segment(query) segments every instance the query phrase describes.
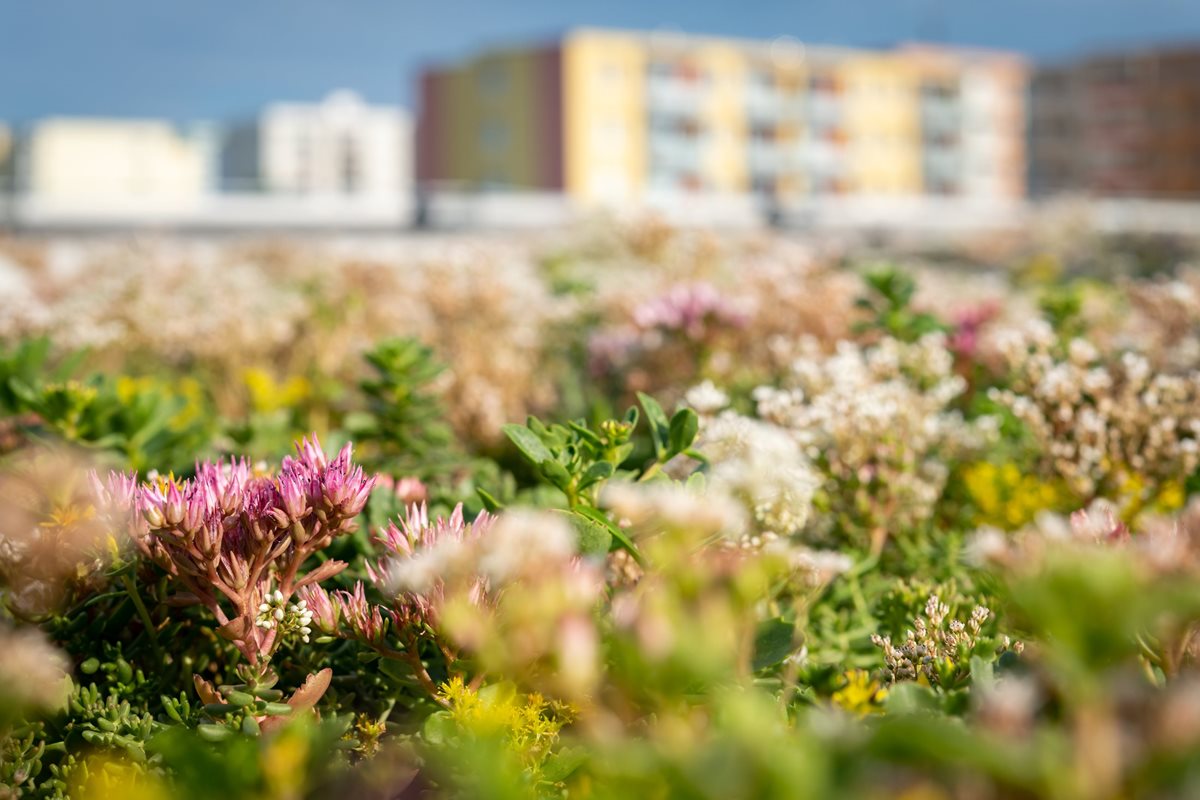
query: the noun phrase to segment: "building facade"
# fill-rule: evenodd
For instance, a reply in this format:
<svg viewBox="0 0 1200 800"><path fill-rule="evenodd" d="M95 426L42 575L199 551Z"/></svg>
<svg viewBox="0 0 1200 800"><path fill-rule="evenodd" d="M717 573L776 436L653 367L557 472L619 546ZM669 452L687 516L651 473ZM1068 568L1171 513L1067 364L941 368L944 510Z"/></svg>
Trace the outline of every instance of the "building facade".
<svg viewBox="0 0 1200 800"><path fill-rule="evenodd" d="M1020 58L1006 53L914 46L878 51L804 46L788 40L762 42L658 33L635 33L585 29L574 31L549 45L492 51L456 65L428 70L421 76L416 175L422 184L509 188L558 192L588 203L619 205L663 194L760 195L782 201L824 195L890 196L959 195L993 199L1015 199L1024 195L1026 66Z"/></svg>
<svg viewBox="0 0 1200 800"><path fill-rule="evenodd" d="M1031 188L1037 196L1067 192L1099 196L1192 199L1200 196L1200 45L1099 55L1078 62L1041 69L1033 77L1031 96Z"/></svg>
<svg viewBox="0 0 1200 800"><path fill-rule="evenodd" d="M412 184L412 134L410 117L399 107L371 105L352 92L338 90L317 104L280 103L267 106L255 121L233 127L227 135L222 154L222 186L228 191L262 192L283 195L388 197L410 193Z"/></svg>
<svg viewBox="0 0 1200 800"><path fill-rule="evenodd" d="M9 164L11 153L13 149L13 135L9 126L0 122L0 175L6 174L6 170Z"/></svg>
<svg viewBox="0 0 1200 800"><path fill-rule="evenodd" d="M37 202L64 206L104 204L163 208L193 204L205 195L210 187L209 153L203 142L190 136L164 121L152 120L58 118L41 121L22 134L17 144L16 183L22 194Z"/></svg>

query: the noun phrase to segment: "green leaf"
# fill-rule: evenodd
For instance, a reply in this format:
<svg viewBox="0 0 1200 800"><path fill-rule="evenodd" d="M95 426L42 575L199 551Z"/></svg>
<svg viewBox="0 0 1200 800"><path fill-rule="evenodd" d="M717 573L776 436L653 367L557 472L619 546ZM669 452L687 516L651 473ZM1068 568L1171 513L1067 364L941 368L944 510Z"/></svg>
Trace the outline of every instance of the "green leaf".
<svg viewBox="0 0 1200 800"><path fill-rule="evenodd" d="M491 513L497 513L503 509L504 505L488 492L482 488L477 487L476 492L482 502L485 509Z"/></svg>
<svg viewBox="0 0 1200 800"><path fill-rule="evenodd" d="M669 443L670 429L670 424L667 417L660 404L653 398L643 393L639 392L637 396L645 411L649 424L656 455L660 460Z"/></svg>
<svg viewBox="0 0 1200 800"><path fill-rule="evenodd" d="M427 717L422 730L424 739L431 744L438 745L443 745L455 739L458 732L457 725L448 711L437 711Z"/></svg>
<svg viewBox="0 0 1200 800"><path fill-rule="evenodd" d="M595 446L599 447L602 443L602 438L579 421L571 421L567 423L569 428L584 440Z"/></svg>
<svg viewBox="0 0 1200 800"><path fill-rule="evenodd" d="M248 715L243 718L241 728L243 733L250 736L257 736L261 734L261 728L255 717Z"/></svg>
<svg viewBox="0 0 1200 800"><path fill-rule="evenodd" d="M540 470L543 476L558 488L564 491L569 487L572 477L565 467L551 458L540 463Z"/></svg>
<svg viewBox="0 0 1200 800"><path fill-rule="evenodd" d="M698 415L692 409L684 408L678 411L670 421L669 432L669 457L673 457L687 450L694 441L698 433L699 425Z"/></svg>
<svg viewBox="0 0 1200 800"><path fill-rule="evenodd" d="M380 659L379 664L380 670L388 677L395 681L402 683L412 680L413 676L411 668L405 663L392 659Z"/></svg>
<svg viewBox="0 0 1200 800"><path fill-rule="evenodd" d="M160 701L166 714L175 722L180 724L184 724L184 720L179 708L178 703L171 698L165 695L160 695Z"/></svg>
<svg viewBox="0 0 1200 800"><path fill-rule="evenodd" d="M610 462L604 461L600 461L592 464L584 473L579 483L579 489L586 488L600 481L611 477L615 471L615 467Z"/></svg>
<svg viewBox="0 0 1200 800"><path fill-rule="evenodd" d="M586 506L581 506L574 509L573 513L584 516L605 527L611 536L614 545L627 550L639 564L644 564L644 560L637 547L624 531L610 520L604 512L598 509Z"/></svg>
<svg viewBox="0 0 1200 800"><path fill-rule="evenodd" d="M573 527L577 535L577 546L581 555L601 557L608 553L612 545L613 538L609 527L583 514L572 512L563 512L559 512L568 514Z"/></svg>
<svg viewBox="0 0 1200 800"><path fill-rule="evenodd" d="M899 683L889 689L886 704L889 712L902 714L907 713L915 713L923 711L935 711L939 709L939 702L937 696L931 688L909 681Z"/></svg>
<svg viewBox="0 0 1200 800"><path fill-rule="evenodd" d="M566 747L548 757L542 766L541 775L543 780L552 783L558 783L565 780L587 761L587 752L584 748L576 747Z"/></svg>
<svg viewBox="0 0 1200 800"><path fill-rule="evenodd" d="M197 731L201 737L210 742L216 742L223 741L229 738L233 734L225 727L220 725L208 724L201 724L197 727Z"/></svg>
<svg viewBox="0 0 1200 800"><path fill-rule="evenodd" d="M611 452L612 463L619 465L625 462L635 450L635 444L632 442L627 442L615 448Z"/></svg>
<svg viewBox="0 0 1200 800"><path fill-rule="evenodd" d="M760 623L756 630L752 668L757 671L779 664L796 650L795 633L795 626L779 616Z"/></svg>
<svg viewBox="0 0 1200 800"><path fill-rule="evenodd" d="M538 436L528 428L524 426L510 423L503 426L503 432L532 464L537 466L546 461L552 460L553 456Z"/></svg>
<svg viewBox="0 0 1200 800"><path fill-rule="evenodd" d="M996 683L994 672L994 662L973 654L969 660L971 680L972 687L982 690L990 690L994 688Z"/></svg>

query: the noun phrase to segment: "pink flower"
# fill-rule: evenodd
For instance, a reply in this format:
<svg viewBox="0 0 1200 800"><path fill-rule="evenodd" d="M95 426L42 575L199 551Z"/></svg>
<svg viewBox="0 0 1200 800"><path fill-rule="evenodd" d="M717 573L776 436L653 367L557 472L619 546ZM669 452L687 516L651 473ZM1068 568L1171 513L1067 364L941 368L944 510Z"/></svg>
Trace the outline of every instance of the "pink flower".
<svg viewBox="0 0 1200 800"><path fill-rule="evenodd" d="M309 510L306 488L303 482L294 474L282 474L279 479L279 487L282 503L282 510L286 512L287 518L294 522L302 520Z"/></svg>
<svg viewBox="0 0 1200 800"><path fill-rule="evenodd" d="M195 477L186 481L154 480L129 493L121 475L109 476L110 495L120 495L145 518L149 533L140 542L143 552L162 566L217 617L223 634L237 645L252 665L269 656L277 642L277 630L256 618L268 593L278 593L285 604L299 588L334 575L346 565L329 560L303 577L297 573L308 556L327 546L337 536L352 532L374 481L352 462L352 448L348 443L333 461L326 458L315 435L297 445L298 458L285 458L276 477L253 475L246 460L197 464Z"/></svg>
<svg viewBox="0 0 1200 800"><path fill-rule="evenodd" d="M131 507L138 489L136 473L118 472L114 471L109 474L106 481L102 481L94 470L89 475L89 480L98 504L103 507L122 508L127 508Z"/></svg>
<svg viewBox="0 0 1200 800"><path fill-rule="evenodd" d="M979 337L982 329L998 315L1000 310L997 304L993 302L985 302L958 312L955 317L955 329L948 339L947 344L949 350L960 357L968 359L973 357L978 347Z"/></svg>
<svg viewBox="0 0 1200 800"><path fill-rule="evenodd" d="M370 643L380 643L386 631L384 620L380 607L369 602L365 595L365 587L361 581L357 581L352 592L337 591L332 596L338 615L351 629L356 637Z"/></svg>
<svg viewBox="0 0 1200 800"><path fill-rule="evenodd" d="M337 632L341 615L341 606L332 601L330 594L317 584L310 584L300 588L297 595L305 601L307 608L312 614L312 620L321 631L327 634L333 634Z"/></svg>
<svg viewBox="0 0 1200 800"><path fill-rule="evenodd" d="M446 579L459 568L460 556L467 555L467 546L476 542L492 528L496 518L484 511L470 525L464 521L462 504L457 505L449 517L430 520L426 503L411 505L404 520L398 525L392 522L378 539L390 555L374 565L367 563L368 575L373 584L386 595L393 597L392 614L397 624L415 625L432 624L444 597ZM471 598L481 604L486 593L482 577L472 576Z"/></svg>
<svg viewBox="0 0 1200 800"><path fill-rule="evenodd" d="M712 328L729 327L738 328L746 323L746 314L709 283L694 283L674 286L665 294L651 300L636 308L633 315L636 325L645 330L655 329L667 332L678 332L693 340L703 339Z"/></svg>
<svg viewBox="0 0 1200 800"><path fill-rule="evenodd" d="M1070 516L1070 528L1073 535L1080 539L1096 541L1122 541L1129 538L1129 531L1126 525L1119 519L1115 507L1103 500L1097 500L1086 508L1075 511Z"/></svg>
<svg viewBox="0 0 1200 800"><path fill-rule="evenodd" d="M428 499L428 488L419 478L409 476L396 481L394 490L397 499L407 506L417 503L425 503Z"/></svg>

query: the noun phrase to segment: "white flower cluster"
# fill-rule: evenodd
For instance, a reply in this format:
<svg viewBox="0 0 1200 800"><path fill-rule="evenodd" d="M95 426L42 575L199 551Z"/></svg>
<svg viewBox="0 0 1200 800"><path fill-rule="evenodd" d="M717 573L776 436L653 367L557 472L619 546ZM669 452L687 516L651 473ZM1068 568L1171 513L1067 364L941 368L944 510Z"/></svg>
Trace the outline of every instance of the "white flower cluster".
<svg viewBox="0 0 1200 800"><path fill-rule="evenodd" d="M1150 282L1132 282L1125 287L1132 311L1122 333L1122 339L1129 341L1161 368L1178 371L1195 368L1200 362L1200 271L1192 268L1183 270L1177 278Z"/></svg>
<svg viewBox="0 0 1200 800"><path fill-rule="evenodd" d="M281 635L296 633L304 643L309 643L311 634L312 612L308 609L306 600L301 599L294 603L287 603L281 591L277 590L267 595L264 602L259 606L259 614L256 620L256 626L266 629L277 629Z"/></svg>
<svg viewBox="0 0 1200 800"><path fill-rule="evenodd" d="M1118 493L1134 474L1146 483L1147 501L1163 482L1184 477L1200 466L1200 373L1178 375L1155 373L1146 357L1129 351L1114 361L1104 361L1095 347L1079 338L1063 345L1046 324L1040 321L1005 336L999 343L1013 379L1009 389L995 389L988 396L1009 409L1025 426L1041 451L1042 465L1051 477L1061 478L1082 498Z"/></svg>
<svg viewBox="0 0 1200 800"><path fill-rule="evenodd" d="M928 335L912 345L888 338L869 348L843 340L832 355L824 355L814 340L804 340L784 388L764 386L755 391L759 416L789 433L810 459L825 469L825 487L835 511L848 513L870 526L908 526L929 518L947 480L944 459L981 446L994 432L994 420L987 418L969 424L949 405L966 389L963 380L952 372L953 358L941 334Z"/></svg>
<svg viewBox="0 0 1200 800"><path fill-rule="evenodd" d="M797 547L790 550L788 554L791 567L801 575L806 584L813 588L825 585L835 577L849 571L854 565L853 559L843 553L830 550L815 550L801 547Z"/></svg>
<svg viewBox="0 0 1200 800"><path fill-rule="evenodd" d="M0 338L7 340L46 334L61 348L88 347L116 364L133 354L185 365L199 374L239 375L249 367L268 368L277 375L323 373L348 380L359 378L358 352L386 336L413 336L429 344L450 367L439 385L456 398L447 411L458 432L493 441L503 423L551 405L554 399L554 381L546 369L551 327L575 306L551 293L528 246L507 247L496 241L395 246L382 242L329 242L317 247L209 244L160 239L134 245L56 242L46 245L40 269L0 259ZM216 391L217 401L235 410L246 392L237 380Z"/></svg>
<svg viewBox="0 0 1200 800"><path fill-rule="evenodd" d="M605 487L601 497L604 506L613 512L622 527L629 527L636 533L651 533L669 529L684 530L704 538L720 535L739 539L746 530L746 514L742 505L723 493L707 485L704 490L696 490L672 483L639 484L614 482Z"/></svg>
<svg viewBox="0 0 1200 800"><path fill-rule="evenodd" d="M716 416L703 419L698 448L711 460L709 483L714 490L725 493L742 503L756 524L756 531L746 532L744 544L753 547L799 532L809 520L814 494L820 483L820 479L796 441L787 430L769 423L744 417L731 411L725 411Z"/></svg>

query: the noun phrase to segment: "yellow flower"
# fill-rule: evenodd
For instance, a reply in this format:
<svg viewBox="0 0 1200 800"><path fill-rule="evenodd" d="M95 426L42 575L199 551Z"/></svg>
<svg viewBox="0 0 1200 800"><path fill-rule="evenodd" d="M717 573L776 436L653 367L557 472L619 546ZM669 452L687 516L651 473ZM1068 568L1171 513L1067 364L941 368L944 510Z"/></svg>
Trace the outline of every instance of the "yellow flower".
<svg viewBox="0 0 1200 800"><path fill-rule="evenodd" d="M575 711L571 706L547 700L538 693L522 694L512 684L504 683L490 685L476 692L456 676L442 686L442 696L448 703L450 716L462 731L470 736L502 738L513 753L529 769L536 770L557 742L561 728L575 717Z"/></svg>
<svg viewBox="0 0 1200 800"><path fill-rule="evenodd" d="M203 384L195 377L184 377L170 385L165 380L145 376L139 377L121 376L116 380L115 387L116 395L121 402L127 405L135 403L139 396L156 393L162 394L175 401L181 401L179 408L168 421L168 426L175 431L183 430L205 417L205 396Z"/></svg>
<svg viewBox="0 0 1200 800"><path fill-rule="evenodd" d="M1176 511L1184 506L1187 498L1185 488L1181 481L1176 480L1165 484L1161 489L1155 503L1155 509L1164 512Z"/></svg>
<svg viewBox="0 0 1200 800"><path fill-rule="evenodd" d="M242 374L243 380L250 394L253 411L267 413L296 406L308 398L311 392L311 384L303 376L293 376L282 382L277 381L266 369L259 367L245 369Z"/></svg>
<svg viewBox="0 0 1200 800"><path fill-rule="evenodd" d="M862 716L882 711L881 703L887 697L887 692L877 680L872 679L866 670L854 670L844 673L846 684L831 696L834 703L846 711Z"/></svg>
<svg viewBox="0 0 1200 800"><path fill-rule="evenodd" d="M107 756L95 755L89 757L71 771L69 797L85 800L102 800L113 797L120 797L124 800L168 800L172 794L162 780L149 773L143 768L127 760Z"/></svg>
<svg viewBox="0 0 1200 800"><path fill-rule="evenodd" d="M976 522L1012 530L1028 524L1043 510L1061 510L1067 500L1067 494L1054 484L1029 474L1023 474L1017 465L1010 462L999 466L988 462L977 462L966 467L963 474L964 484L979 513Z"/></svg>
<svg viewBox="0 0 1200 800"><path fill-rule="evenodd" d="M262 772L269 788L269 797L284 798L302 797L306 786L306 766L310 757L310 748L304 728L286 727L277 735L269 739L262 754Z"/></svg>

